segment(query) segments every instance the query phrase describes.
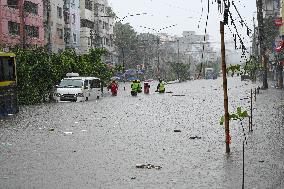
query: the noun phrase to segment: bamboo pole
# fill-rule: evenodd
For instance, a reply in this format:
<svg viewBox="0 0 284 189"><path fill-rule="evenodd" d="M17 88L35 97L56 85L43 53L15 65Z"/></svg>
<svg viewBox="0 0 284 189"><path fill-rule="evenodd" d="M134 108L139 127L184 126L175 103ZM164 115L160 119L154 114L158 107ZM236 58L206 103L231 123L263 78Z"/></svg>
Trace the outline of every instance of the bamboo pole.
<svg viewBox="0 0 284 189"><path fill-rule="evenodd" d="M221 43L221 56L223 81L224 100L224 112L225 112L224 116L225 122L224 120L225 126L225 133L226 149L226 153L230 153L230 139L229 124L229 120L228 103L227 85L226 62L225 61L225 50L224 33L224 22L221 21L220 24Z"/></svg>

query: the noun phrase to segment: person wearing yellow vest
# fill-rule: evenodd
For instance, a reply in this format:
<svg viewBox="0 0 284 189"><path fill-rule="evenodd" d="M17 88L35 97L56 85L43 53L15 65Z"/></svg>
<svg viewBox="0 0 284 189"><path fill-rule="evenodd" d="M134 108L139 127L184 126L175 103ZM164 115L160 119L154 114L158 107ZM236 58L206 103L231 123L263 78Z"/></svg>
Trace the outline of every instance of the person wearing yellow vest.
<svg viewBox="0 0 284 189"><path fill-rule="evenodd" d="M163 93L165 92L165 86L164 82L160 79L159 80L159 84L158 84L156 92Z"/></svg>
<svg viewBox="0 0 284 189"><path fill-rule="evenodd" d="M137 80L137 92L140 93L142 92L142 88L141 85L140 80Z"/></svg>
<svg viewBox="0 0 284 189"><path fill-rule="evenodd" d="M131 85L131 94L132 96L136 96L138 92L139 85L137 81L138 80L134 80Z"/></svg>

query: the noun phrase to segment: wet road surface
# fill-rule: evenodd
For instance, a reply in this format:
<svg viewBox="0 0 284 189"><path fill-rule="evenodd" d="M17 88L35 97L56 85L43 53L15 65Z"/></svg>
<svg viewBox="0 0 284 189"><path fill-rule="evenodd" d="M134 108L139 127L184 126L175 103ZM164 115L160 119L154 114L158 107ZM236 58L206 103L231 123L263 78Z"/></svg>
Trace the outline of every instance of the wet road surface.
<svg viewBox="0 0 284 189"><path fill-rule="evenodd" d="M130 83L127 84L127 90L123 91L123 82L120 86L118 96L113 97L108 93L102 99L81 103L54 103L22 107L20 114L0 120L0 188L241 188L242 182L242 143L244 139L244 132L239 122L235 121L230 122L232 140L230 156L225 154L224 127L218 124L223 112L223 100L222 79L216 80L199 80L166 85L166 90L174 93L158 94L154 92L157 83L151 83L150 94L146 95L142 93L135 97L130 96ZM284 188L284 167L283 116L280 111L284 98L283 92L275 89L261 92L254 103L254 129L253 133L248 133L248 120L243 121L247 142L245 149L245 188ZM249 82L240 82L240 78L229 78L229 106L231 113L239 106L249 110L249 103L250 89L258 86ZM155 166L161 166L161 169L151 168L136 168L136 164L151 164Z"/></svg>

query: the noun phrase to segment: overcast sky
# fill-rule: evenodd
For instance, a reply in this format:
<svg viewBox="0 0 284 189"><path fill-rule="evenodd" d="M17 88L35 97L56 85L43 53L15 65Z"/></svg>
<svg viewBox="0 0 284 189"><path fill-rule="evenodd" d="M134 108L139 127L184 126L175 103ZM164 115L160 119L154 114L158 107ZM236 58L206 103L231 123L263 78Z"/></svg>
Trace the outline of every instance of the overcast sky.
<svg viewBox="0 0 284 189"><path fill-rule="evenodd" d="M148 13L145 15L129 17L124 19L123 23L130 23L137 32L146 32L156 33L152 30L142 28L145 27L157 30L173 25L177 25L171 28L160 31L164 33L181 36L183 31L195 31L199 34L205 34L205 26L208 9L208 0L108 0L118 17L122 18L127 15L141 13ZM209 13L207 32L211 37L210 41L220 41L219 24L222 19L217 6L216 0L210 0ZM253 16L256 17L256 9L255 0L235 0L234 2L243 18L251 29L253 29ZM245 42L249 42L251 40L246 36L247 31L246 28L242 27L238 23L237 27ZM240 20L233 6L231 8L233 16L237 24ZM227 26L226 28L227 40L232 40L232 35ZM234 27L230 26L233 33L236 33ZM203 7L203 13L201 12Z"/></svg>

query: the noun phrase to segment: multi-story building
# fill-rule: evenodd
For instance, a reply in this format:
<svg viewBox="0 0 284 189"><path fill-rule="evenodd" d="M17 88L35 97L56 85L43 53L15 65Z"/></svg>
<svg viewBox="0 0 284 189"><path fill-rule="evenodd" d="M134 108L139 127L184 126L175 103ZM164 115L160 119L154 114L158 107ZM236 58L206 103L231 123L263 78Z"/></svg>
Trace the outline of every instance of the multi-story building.
<svg viewBox="0 0 284 189"><path fill-rule="evenodd" d="M44 10L45 30L45 42L49 50L56 53L63 51L65 49L64 34L65 23L64 22L63 11L64 1L50 0L45 0L44 3Z"/></svg>
<svg viewBox="0 0 284 189"><path fill-rule="evenodd" d="M108 4L107 0L96 0L95 3L94 7L95 17L94 16L95 24L95 33L97 40L97 47L103 47L107 49L110 52L114 51L113 38L114 31L113 33L113 31L115 15L113 13L111 7L108 6Z"/></svg>
<svg viewBox="0 0 284 189"><path fill-rule="evenodd" d="M44 7L45 29L45 38L46 44L49 50L56 53L62 51L67 48L71 48L75 50L75 51L79 53L80 49L80 5L79 0L63 0L59 1L55 0L44 0Z"/></svg>
<svg viewBox="0 0 284 189"><path fill-rule="evenodd" d="M271 17L277 16L281 13L279 13L280 7L280 0L263 0L263 13L264 17L266 17L273 16Z"/></svg>
<svg viewBox="0 0 284 189"><path fill-rule="evenodd" d="M21 45L22 47L35 46L40 46L44 45L44 37L43 14L43 0L0 0L0 46L5 47L9 47L17 45Z"/></svg>
<svg viewBox="0 0 284 189"><path fill-rule="evenodd" d="M80 51L80 5L80 1L78 0L64 0L63 12L64 22L65 23L64 30L64 37L65 47L67 48L71 48L75 50L78 54Z"/></svg>
<svg viewBox="0 0 284 189"><path fill-rule="evenodd" d="M107 49L108 53L104 58L104 62L108 63L112 63L116 62L117 57L113 40L114 36L113 29L115 20L115 16L108 4L108 0L93 0L95 1L87 0L80 0L81 32L81 53L86 53L92 48L97 48L101 47Z"/></svg>
<svg viewBox="0 0 284 189"><path fill-rule="evenodd" d="M89 50L90 49L95 47L94 44L95 40L94 39L94 14L95 16L94 10L94 6L92 1L90 0L80 0L80 11L81 29L80 33L81 49L81 53L84 54L88 52Z"/></svg>

